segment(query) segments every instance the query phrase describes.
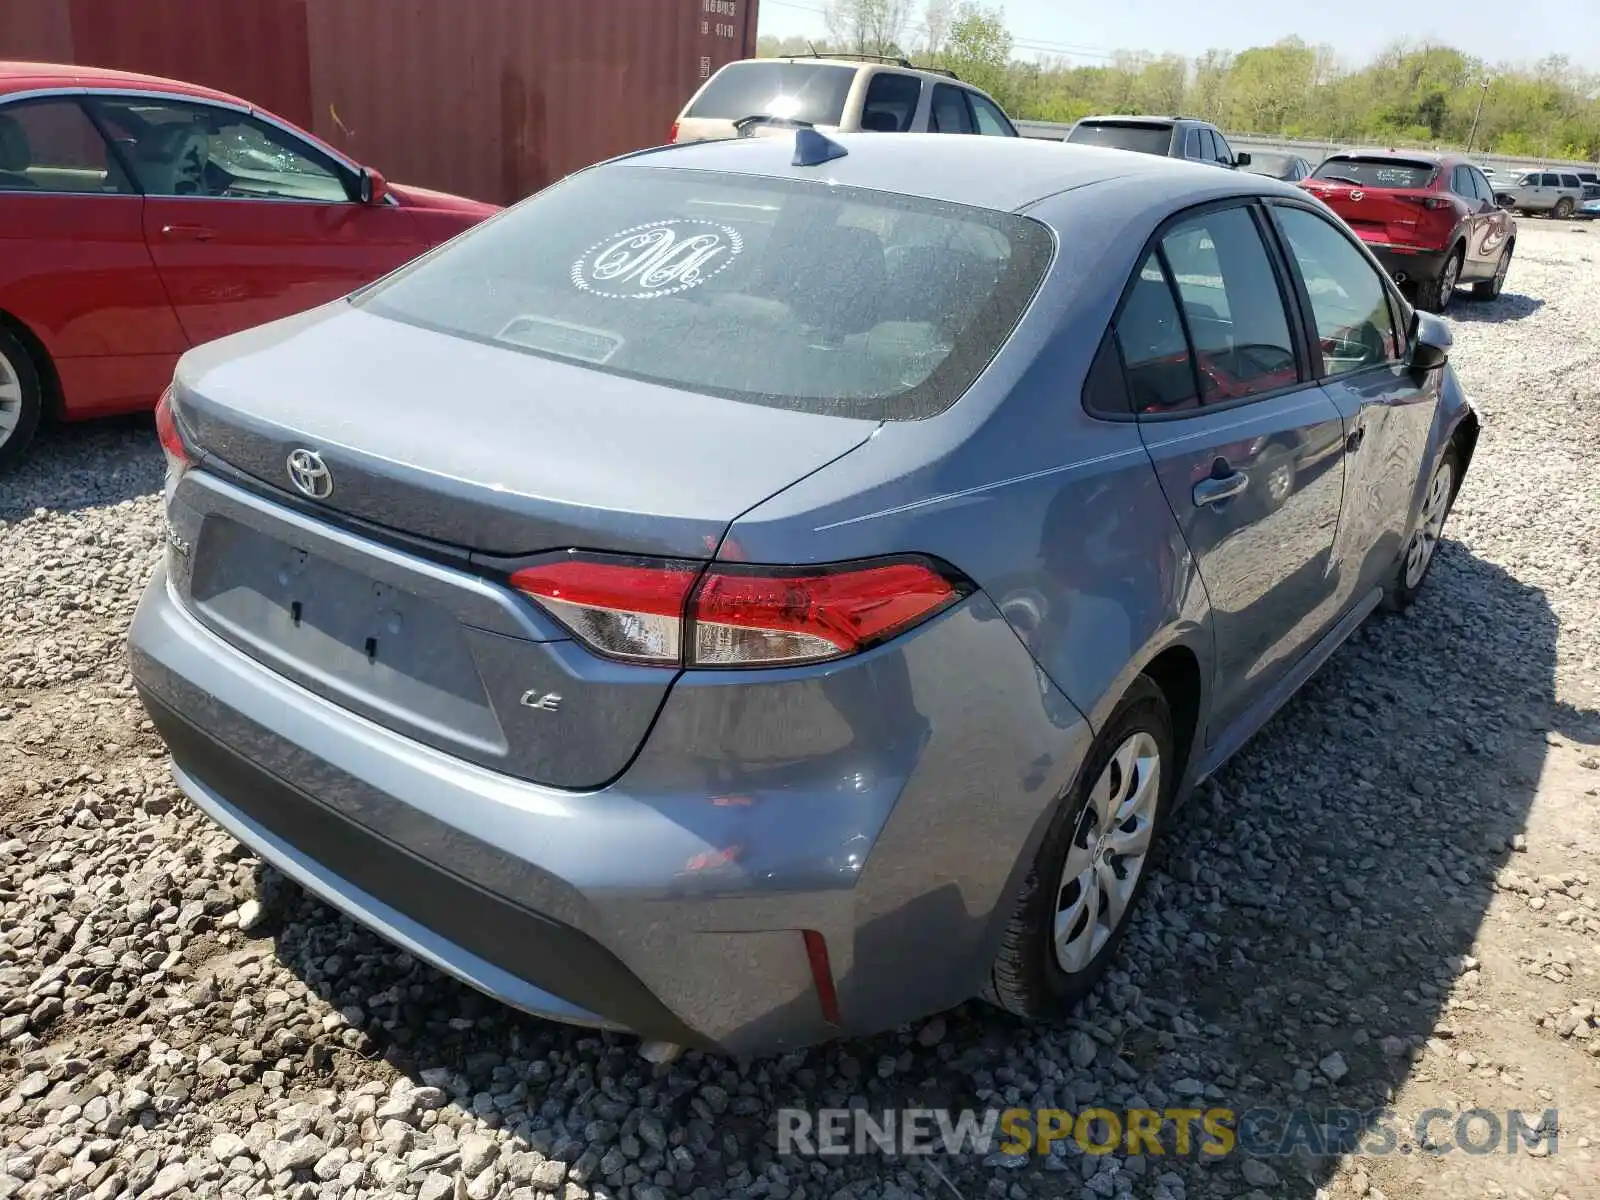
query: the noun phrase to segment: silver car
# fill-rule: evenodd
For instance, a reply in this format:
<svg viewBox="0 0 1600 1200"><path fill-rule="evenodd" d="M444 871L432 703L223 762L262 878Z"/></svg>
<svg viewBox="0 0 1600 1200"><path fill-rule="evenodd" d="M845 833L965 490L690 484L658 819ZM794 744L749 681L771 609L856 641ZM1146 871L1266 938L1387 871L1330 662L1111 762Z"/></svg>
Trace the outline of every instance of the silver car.
<svg viewBox="0 0 1600 1200"><path fill-rule="evenodd" d="M885 1030L980 994L1021 1017L1064 1015L1114 960L1169 814L1244 743L1379 606L1406 608L1424 584L1479 427L1449 365L1450 329L1409 307L1368 249L1322 203L1286 183L1149 155L1012 138L839 134L793 134L644 151L576 174L346 300L191 350L157 413L166 455L168 547L130 631L131 672L193 804L303 886L442 970L533 1014L644 1035L656 1059L687 1045L753 1054Z"/></svg>
<svg viewBox="0 0 1600 1200"><path fill-rule="evenodd" d="M1583 182L1575 172L1536 171L1525 173L1505 181L1496 178L1494 185L1496 200L1502 207L1521 212L1546 213L1559 219L1570 218L1585 198Z"/></svg>

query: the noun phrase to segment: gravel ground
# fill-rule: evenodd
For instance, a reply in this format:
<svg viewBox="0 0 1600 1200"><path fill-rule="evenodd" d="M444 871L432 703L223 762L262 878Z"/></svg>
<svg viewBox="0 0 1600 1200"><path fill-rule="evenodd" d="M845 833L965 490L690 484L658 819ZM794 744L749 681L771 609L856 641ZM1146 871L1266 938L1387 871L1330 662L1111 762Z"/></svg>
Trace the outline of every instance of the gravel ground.
<svg viewBox="0 0 1600 1200"><path fill-rule="evenodd" d="M752 1063L691 1054L669 1067L644 1064L628 1042L524 1019L438 976L270 874L180 799L124 672L123 630L158 551L160 456L147 420L49 432L0 496L0 1197L498 1197L1026 1197L1527 1196L1600 1197L1600 534L1600 267L1600 231L1526 220L1507 296L1454 314L1458 371L1487 416L1484 435L1427 594L1406 618L1375 619L1182 815L1117 969L1071 1024L1026 1028L977 1004L883 1036ZM1066 1142L1048 1157L781 1159L774 1150L775 1108L846 1105L932 1106L1393 1108L1402 1120L1395 1154L1275 1158L1085 1155ZM1428 1109L1559 1110L1558 1152L1435 1155L1411 1143L1409 1121Z"/></svg>

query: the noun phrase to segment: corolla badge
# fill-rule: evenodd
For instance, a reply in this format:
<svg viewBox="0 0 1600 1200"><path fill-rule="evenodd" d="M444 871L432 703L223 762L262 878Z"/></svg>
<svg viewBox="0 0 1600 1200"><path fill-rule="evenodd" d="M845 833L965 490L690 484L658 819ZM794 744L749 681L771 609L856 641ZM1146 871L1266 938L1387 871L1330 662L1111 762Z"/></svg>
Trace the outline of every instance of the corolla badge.
<svg viewBox="0 0 1600 1200"><path fill-rule="evenodd" d="M303 448L298 448L290 453L287 459L287 469L291 481L301 493L314 499L323 499L331 495L334 486L331 472L318 452Z"/></svg>
<svg viewBox="0 0 1600 1200"><path fill-rule="evenodd" d="M590 246L569 270L572 284L582 291L610 299L653 299L674 295L698 287L728 268L742 252L745 240L737 229L725 224L698 219L679 218L653 222L624 229Z"/></svg>

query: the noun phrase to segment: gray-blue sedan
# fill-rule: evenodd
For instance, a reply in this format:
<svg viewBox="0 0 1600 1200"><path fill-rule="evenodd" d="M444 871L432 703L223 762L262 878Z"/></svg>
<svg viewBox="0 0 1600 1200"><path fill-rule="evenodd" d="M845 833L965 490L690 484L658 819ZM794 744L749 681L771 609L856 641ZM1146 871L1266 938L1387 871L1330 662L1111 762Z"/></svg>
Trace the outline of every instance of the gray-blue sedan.
<svg viewBox="0 0 1600 1200"><path fill-rule="evenodd" d="M130 632L132 673L193 803L301 885L441 969L531 1014L641 1034L656 1055L687 1045L754 1053L887 1028L981 994L1025 1018L1065 1013L1113 959L1149 874L1151 847L1177 803L1236 750L1376 608L1408 606L1424 582L1480 427L1449 366L1447 327L1411 310L1358 239L1313 197L1274 180L1159 158L1006 138L818 134L649 150L580 172L346 300L190 351L158 413L168 470L169 547Z"/></svg>

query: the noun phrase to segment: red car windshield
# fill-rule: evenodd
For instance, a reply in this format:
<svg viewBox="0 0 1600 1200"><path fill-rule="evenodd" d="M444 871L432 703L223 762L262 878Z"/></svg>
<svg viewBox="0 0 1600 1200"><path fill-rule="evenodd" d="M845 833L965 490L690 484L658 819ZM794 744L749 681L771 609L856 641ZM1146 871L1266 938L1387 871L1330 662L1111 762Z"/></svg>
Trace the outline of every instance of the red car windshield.
<svg viewBox="0 0 1600 1200"><path fill-rule="evenodd" d="M1428 187L1440 168L1432 163L1383 157L1337 156L1326 160L1313 173L1313 179L1331 182L1340 182L1373 189L1420 189Z"/></svg>

